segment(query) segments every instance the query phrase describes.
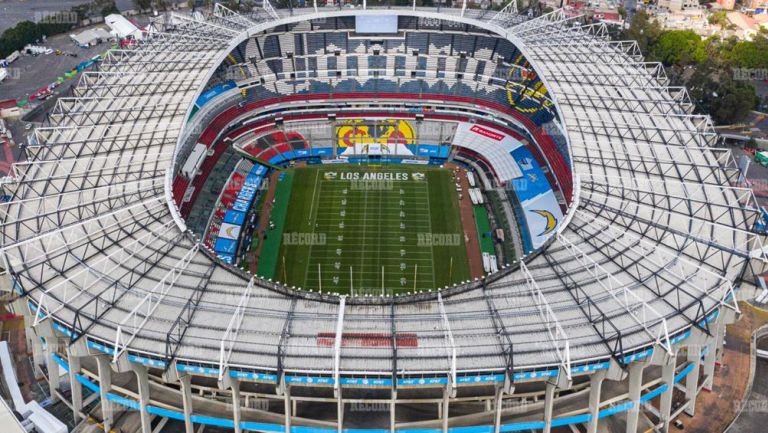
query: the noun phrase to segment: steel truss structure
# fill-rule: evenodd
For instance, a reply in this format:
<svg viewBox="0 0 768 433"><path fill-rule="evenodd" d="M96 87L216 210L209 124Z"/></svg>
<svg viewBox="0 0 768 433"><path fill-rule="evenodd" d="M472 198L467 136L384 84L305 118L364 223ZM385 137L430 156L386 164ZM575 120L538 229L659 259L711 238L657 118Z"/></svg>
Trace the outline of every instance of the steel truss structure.
<svg viewBox="0 0 768 433"><path fill-rule="evenodd" d="M760 212L751 190L737 186L739 172L728 150L720 149L709 117L694 114L686 89L670 87L660 64L644 62L634 42L610 41L603 25L582 25L558 11L527 21L510 14L512 6L498 13L468 10L370 9L363 11L274 10L266 5L247 17L218 4L211 15L170 13L153 22L142 41L110 52L94 71L84 73L71 95L60 99L26 151L28 160L14 165L13 183L3 185L13 199L3 204L2 251L6 267L35 317L35 326L53 322L68 333L72 347L83 341L103 347L116 363L139 358L164 371L183 364L213 368L222 381L233 371L273 375L280 386L288 375L326 377L338 389L344 377L388 378L392 387L409 378L444 378L454 390L463 375L500 373L509 384L526 371L554 369L568 382L580 366L608 360L626 368L632 355L654 346L671 354L677 337L694 328L711 335L707 319L714 311L738 311L734 291L742 279L765 271L768 259L762 237L751 232ZM282 23L356 13L413 15L461 21L493 32L518 46L546 85L570 145L575 185L579 185L566 225L543 249L486 280L472 282L469 289L413 299L384 299L380 302L307 297L222 265L184 229L168 190L181 144L196 124L187 122L193 102L222 61L239 42ZM342 345L342 333L391 336L390 346L361 348ZM399 344L400 335L417 335L418 348ZM335 336L331 345L317 344L319 334Z"/></svg>

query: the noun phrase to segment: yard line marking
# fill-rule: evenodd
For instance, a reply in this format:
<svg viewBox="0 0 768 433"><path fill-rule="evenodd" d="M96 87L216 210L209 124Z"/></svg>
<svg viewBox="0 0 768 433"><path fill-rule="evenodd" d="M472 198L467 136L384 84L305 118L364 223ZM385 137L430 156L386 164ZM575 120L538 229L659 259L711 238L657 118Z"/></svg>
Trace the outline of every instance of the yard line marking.
<svg viewBox="0 0 768 433"><path fill-rule="evenodd" d="M430 259L431 259L431 269L433 270L432 275L432 287L436 287L434 271L435 268L434 263L434 248L432 245L430 248L432 252ZM427 199L427 208L431 210L431 206L429 200L429 183L426 183ZM432 233L431 215L429 219L428 218L429 224L429 233Z"/></svg>
<svg viewBox="0 0 768 433"><path fill-rule="evenodd" d="M313 193L312 200L310 208L310 218L308 223L310 227L310 231L314 233L315 229L313 222L313 213L314 215L315 225L317 216L314 208L315 196L317 189L319 174L319 169L316 172L315 182L313 188ZM311 260L312 249L313 245L310 243L305 267L304 276L304 284L305 286L307 281L307 277L309 274L309 267ZM322 190L322 181L320 184L320 194Z"/></svg>

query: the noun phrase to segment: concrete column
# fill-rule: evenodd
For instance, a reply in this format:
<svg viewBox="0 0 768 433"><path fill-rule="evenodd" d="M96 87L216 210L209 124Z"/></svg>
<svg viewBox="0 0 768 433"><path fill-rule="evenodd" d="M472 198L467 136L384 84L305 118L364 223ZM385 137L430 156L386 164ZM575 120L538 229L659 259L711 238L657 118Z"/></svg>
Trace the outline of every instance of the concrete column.
<svg viewBox="0 0 768 433"><path fill-rule="evenodd" d="M553 410L554 394L556 387L554 383L547 382L545 390L544 413L544 420L545 426L542 433L550 433L551 429L551 425L553 414Z"/></svg>
<svg viewBox="0 0 768 433"><path fill-rule="evenodd" d="M114 415L111 402L108 400L107 395L111 390L112 382L112 372L109 357L102 355L96 355L95 359L97 363L97 368L99 380L99 395L104 428L104 432L110 432L112 427L114 424Z"/></svg>
<svg viewBox="0 0 768 433"><path fill-rule="evenodd" d="M35 335L31 327L26 330L26 332L31 334L30 345L32 349L33 353L34 370L35 374L41 373L41 366L46 362L46 358L44 350L42 348L42 343L39 337Z"/></svg>
<svg viewBox="0 0 768 433"><path fill-rule="evenodd" d="M501 414L503 403L503 387L499 386L496 390L495 400L495 404L494 409L495 409L494 420L494 433L499 433L500 431Z"/></svg>
<svg viewBox="0 0 768 433"><path fill-rule="evenodd" d="M449 402L451 390L450 389L450 383L445 386L443 394L442 409L442 433L448 433L449 406Z"/></svg>
<svg viewBox="0 0 768 433"><path fill-rule="evenodd" d="M711 391L714 383L714 379L716 358L717 352L716 348L715 339L708 339L707 353L705 354L703 367L704 381L703 385L707 390Z"/></svg>
<svg viewBox="0 0 768 433"><path fill-rule="evenodd" d="M73 412L73 422L76 426L81 420L80 413L83 407L83 398L82 385L77 379L77 375L81 373L81 365L80 358L76 356L73 356L73 352L68 348L66 349L69 368L69 376L71 400Z"/></svg>
<svg viewBox="0 0 768 433"><path fill-rule="evenodd" d="M686 377L685 382L685 392L686 400L688 400L688 404L684 412L693 418L695 411L695 404L698 387L698 381L700 365L701 347L700 345L690 345L688 349L687 361L693 365L693 369L691 371Z"/></svg>
<svg viewBox="0 0 768 433"><path fill-rule="evenodd" d="M233 419L235 426L235 433L241 433L240 423L241 417L240 384L238 380L232 379L231 382L232 397L233 415Z"/></svg>
<svg viewBox="0 0 768 433"><path fill-rule="evenodd" d="M185 374L179 378L181 386L183 408L185 428L185 433L195 433L193 424L191 420L191 415L193 411L192 394L191 381L191 377Z"/></svg>
<svg viewBox="0 0 768 433"><path fill-rule="evenodd" d="M724 341L726 334L726 318L724 317L718 317L716 324L716 361L720 361L722 360L724 345ZM721 307L721 316L723 316L728 313L722 313L725 309Z"/></svg>
<svg viewBox="0 0 768 433"><path fill-rule="evenodd" d="M141 421L142 433L152 433L151 420L147 408L150 399L148 373L147 368L143 365L131 362L131 368L135 374L137 381L137 385L139 397L139 412Z"/></svg>
<svg viewBox="0 0 768 433"><path fill-rule="evenodd" d="M285 432L290 433L291 429L291 419L292 413L291 408L290 385L286 384L284 392L284 403L285 421L284 419L285 425Z"/></svg>
<svg viewBox="0 0 768 433"><path fill-rule="evenodd" d="M676 362L676 357L671 357L666 364L662 365L662 381L667 387L660 397L660 402L659 409L662 425L662 433L668 433L670 421L674 389L674 381Z"/></svg>
<svg viewBox="0 0 768 433"><path fill-rule="evenodd" d="M34 330L33 325L35 318L34 313L30 311L29 307L25 298L18 298L11 304L12 310L15 314L23 315L25 327L25 336L27 347L32 349L33 356L34 370L35 374L42 373L41 367L46 361L46 356L42 346L41 339ZM8 281L11 287L13 286L13 281L8 277Z"/></svg>
<svg viewBox="0 0 768 433"><path fill-rule="evenodd" d="M607 373L605 370L600 370L590 376L589 410L591 417L587 427L587 433L596 433L598 426L598 417L601 399L601 390L604 379L605 380Z"/></svg>
<svg viewBox="0 0 768 433"><path fill-rule="evenodd" d="M53 355L55 354L58 346L57 341L55 337L47 337L46 339L45 353L46 365L48 372L49 388L52 401L58 401L58 397L56 393L60 386L59 365L55 360Z"/></svg>
<svg viewBox="0 0 768 433"><path fill-rule="evenodd" d="M342 394L342 389L339 385L337 392L337 429L338 433L342 433L344 420L344 406Z"/></svg>
<svg viewBox="0 0 768 433"><path fill-rule="evenodd" d="M396 410L397 392L394 388L392 391L390 405L390 433L395 433L396 421Z"/></svg>
<svg viewBox="0 0 768 433"><path fill-rule="evenodd" d="M714 377L715 365L720 355L718 348L718 344L722 339L725 332L725 320L719 316L714 325L713 337L707 339L708 351L704 360L704 374L705 378L704 387L708 390L712 389L714 381Z"/></svg>
<svg viewBox="0 0 768 433"><path fill-rule="evenodd" d="M627 413L627 418L626 433L636 433L639 419L640 409L640 398L641 396L643 372L647 365L648 362L640 361L630 364L629 369L629 399L633 404L632 408Z"/></svg>

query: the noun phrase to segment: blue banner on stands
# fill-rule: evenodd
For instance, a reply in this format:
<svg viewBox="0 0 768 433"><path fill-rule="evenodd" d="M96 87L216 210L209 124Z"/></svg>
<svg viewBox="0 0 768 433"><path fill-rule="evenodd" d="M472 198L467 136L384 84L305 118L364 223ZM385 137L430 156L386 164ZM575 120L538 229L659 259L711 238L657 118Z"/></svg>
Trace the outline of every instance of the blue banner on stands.
<svg viewBox="0 0 768 433"><path fill-rule="evenodd" d="M308 157L311 156L311 152L310 149L295 149L294 152L295 156L298 158Z"/></svg>
<svg viewBox="0 0 768 433"><path fill-rule="evenodd" d="M251 203L241 200L237 199L239 200L236 200L231 209L242 212L246 212L249 210L250 204Z"/></svg>
<svg viewBox="0 0 768 433"><path fill-rule="evenodd" d="M392 385L392 379L382 378L340 378L340 384L350 386L387 386L387 387Z"/></svg>
<svg viewBox="0 0 768 433"><path fill-rule="evenodd" d="M295 384L316 385L333 385L335 380L331 377L320 377L298 376L286 376L285 378L287 383Z"/></svg>
<svg viewBox="0 0 768 433"><path fill-rule="evenodd" d="M525 372L515 373L513 376L515 380L527 380L554 377L558 376L559 370L555 369L556 370L537 371L529 372Z"/></svg>
<svg viewBox="0 0 768 433"><path fill-rule="evenodd" d="M489 375L467 376L458 376L456 380L457 380L457 384L472 384L491 383L504 382L504 374L497 374L495 375Z"/></svg>
<svg viewBox="0 0 768 433"><path fill-rule="evenodd" d="M242 225L245 220L245 213L232 210L226 210L223 221L226 223L237 225Z"/></svg>
<svg viewBox="0 0 768 433"><path fill-rule="evenodd" d="M219 253L234 254L237 244L235 240L218 237L216 241L214 248L215 251Z"/></svg>
<svg viewBox="0 0 768 433"><path fill-rule="evenodd" d="M429 377L427 378L403 378L397 380L397 386L432 386L445 385L449 382L447 377Z"/></svg>
<svg viewBox="0 0 768 433"><path fill-rule="evenodd" d="M260 175L250 174L246 177L246 179L244 185L248 187L255 188L256 188L260 185L262 177Z"/></svg>
<svg viewBox="0 0 768 433"><path fill-rule="evenodd" d="M223 253L217 252L217 256L225 263L230 264L234 264L234 256L230 254Z"/></svg>
<svg viewBox="0 0 768 433"><path fill-rule="evenodd" d="M176 367L177 371L184 372L192 373L196 374L214 376L218 376L219 372L219 369L193 365L183 364L177 363Z"/></svg>
<svg viewBox="0 0 768 433"><path fill-rule="evenodd" d="M131 362L138 363L152 367L159 368L165 368L166 364L164 361L150 358L133 355L128 355L128 360Z"/></svg>
<svg viewBox="0 0 768 433"><path fill-rule="evenodd" d="M277 382L277 376L274 374L270 374L258 373L243 371L230 370L229 374L231 378L241 379L245 379L255 381L275 383Z"/></svg>
<svg viewBox="0 0 768 433"><path fill-rule="evenodd" d="M418 151L417 155L422 156L439 156L439 146L435 145L419 145L418 147Z"/></svg>
<svg viewBox="0 0 768 433"><path fill-rule="evenodd" d="M551 187L542 169L529 150L526 146L520 146L510 153L517 163L521 170L523 175L522 177L513 181L513 186L518 198L521 203L551 191Z"/></svg>
<svg viewBox="0 0 768 433"><path fill-rule="evenodd" d="M212 88L201 95L196 101L196 105L198 109L217 96L232 88L236 87L236 83L233 81L228 81Z"/></svg>
<svg viewBox="0 0 768 433"><path fill-rule="evenodd" d="M333 154L333 149L331 148L312 148L311 152L313 156L332 156Z"/></svg>
<svg viewBox="0 0 768 433"><path fill-rule="evenodd" d="M256 190L248 186L244 186L239 192L236 200L240 200L249 202L254 198Z"/></svg>

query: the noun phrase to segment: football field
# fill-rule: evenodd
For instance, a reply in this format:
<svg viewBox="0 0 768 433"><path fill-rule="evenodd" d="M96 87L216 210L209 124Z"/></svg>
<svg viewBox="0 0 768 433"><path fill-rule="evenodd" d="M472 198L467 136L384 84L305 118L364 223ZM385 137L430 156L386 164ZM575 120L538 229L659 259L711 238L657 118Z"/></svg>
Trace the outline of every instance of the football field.
<svg viewBox="0 0 768 433"><path fill-rule="evenodd" d="M285 221L275 277L289 285L316 291L378 296L383 293L389 295L441 287L469 279L467 255L458 207L458 199L451 172L436 167L400 165L366 166L342 164L304 167L295 169L290 203Z"/></svg>

